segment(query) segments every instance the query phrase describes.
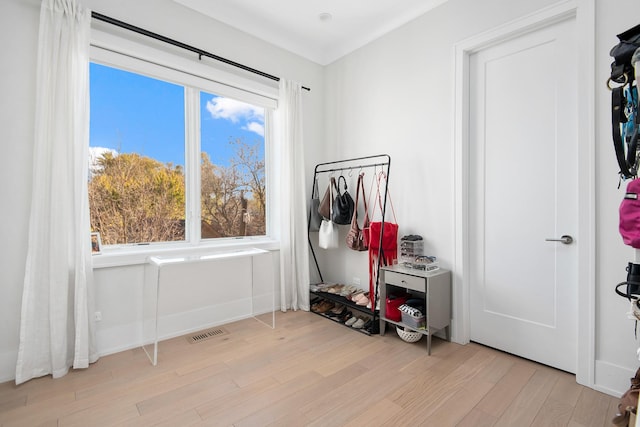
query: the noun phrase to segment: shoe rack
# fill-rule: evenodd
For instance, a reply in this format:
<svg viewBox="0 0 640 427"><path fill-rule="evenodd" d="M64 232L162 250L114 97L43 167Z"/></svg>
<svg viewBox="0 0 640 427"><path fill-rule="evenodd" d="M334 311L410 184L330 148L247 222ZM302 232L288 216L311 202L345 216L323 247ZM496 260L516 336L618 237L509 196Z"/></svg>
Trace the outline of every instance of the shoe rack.
<svg viewBox="0 0 640 427"><path fill-rule="evenodd" d="M370 304L369 293L354 288L351 292L348 285L330 285L326 284L324 285L315 285L310 292L311 296L311 312L343 325L363 334L370 335L379 333L379 329L378 310L372 311Z"/></svg>

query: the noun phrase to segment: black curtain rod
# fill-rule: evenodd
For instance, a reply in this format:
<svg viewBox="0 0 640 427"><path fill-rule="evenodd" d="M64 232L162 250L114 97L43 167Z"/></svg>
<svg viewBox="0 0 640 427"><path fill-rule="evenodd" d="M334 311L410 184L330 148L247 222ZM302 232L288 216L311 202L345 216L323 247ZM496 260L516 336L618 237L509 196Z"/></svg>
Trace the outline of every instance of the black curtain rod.
<svg viewBox="0 0 640 427"><path fill-rule="evenodd" d="M280 78L225 58L219 56L189 45L164 36L124 22L108 16L92 11L92 18L147 36L165 43L173 45L192 52L197 53L200 59L204 56L250 72L275 81L280 81ZM310 91L310 88L302 86L303 89Z"/></svg>

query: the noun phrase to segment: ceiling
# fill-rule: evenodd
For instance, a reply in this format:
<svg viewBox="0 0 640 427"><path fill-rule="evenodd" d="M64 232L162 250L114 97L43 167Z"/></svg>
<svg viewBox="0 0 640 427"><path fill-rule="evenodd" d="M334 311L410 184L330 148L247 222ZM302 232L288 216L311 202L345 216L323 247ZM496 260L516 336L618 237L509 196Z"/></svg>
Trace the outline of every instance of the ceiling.
<svg viewBox="0 0 640 427"><path fill-rule="evenodd" d="M268 0L173 0L176 2L208 16L322 65L326 65L423 14L448 0Z"/></svg>

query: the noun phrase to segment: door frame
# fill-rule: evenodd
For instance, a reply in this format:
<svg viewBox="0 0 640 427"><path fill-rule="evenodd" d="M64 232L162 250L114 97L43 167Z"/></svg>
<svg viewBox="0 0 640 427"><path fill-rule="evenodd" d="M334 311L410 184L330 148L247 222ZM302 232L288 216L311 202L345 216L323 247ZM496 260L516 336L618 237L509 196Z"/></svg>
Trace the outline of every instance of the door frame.
<svg viewBox="0 0 640 427"><path fill-rule="evenodd" d="M595 379L595 121L595 9L594 0L571 0L558 3L457 43L454 47L454 68L455 72L454 97L454 240L452 340L465 345L470 342L469 227L469 120L469 80L470 76L469 57L474 53L496 44L568 19L575 18L578 62L578 88L577 136L580 149L577 154L578 168L578 238L576 242L578 254L578 309L576 382L593 388Z"/></svg>

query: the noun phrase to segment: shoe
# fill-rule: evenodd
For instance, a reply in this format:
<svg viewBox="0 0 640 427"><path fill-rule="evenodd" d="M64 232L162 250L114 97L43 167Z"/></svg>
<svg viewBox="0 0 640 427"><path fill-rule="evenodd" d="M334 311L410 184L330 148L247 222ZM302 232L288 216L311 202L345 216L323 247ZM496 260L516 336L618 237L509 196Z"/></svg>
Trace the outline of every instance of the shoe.
<svg viewBox="0 0 640 427"><path fill-rule="evenodd" d="M344 314L347 310L347 309L344 305L340 304L336 304L335 307L328 311L326 314L331 317L339 317Z"/></svg>
<svg viewBox="0 0 640 427"><path fill-rule="evenodd" d="M357 303L358 303L363 300L367 300L368 302L369 292L364 292L354 297L356 298L351 300Z"/></svg>
<svg viewBox="0 0 640 427"><path fill-rule="evenodd" d="M345 323L346 326L351 326L359 320L361 319L357 318L359 317L353 316L352 317L348 319Z"/></svg>
<svg viewBox="0 0 640 427"><path fill-rule="evenodd" d="M326 292L334 294L340 294L344 286L339 284L337 285L335 285L327 289Z"/></svg>
<svg viewBox="0 0 640 427"><path fill-rule="evenodd" d="M345 307L343 304L337 303L331 311L331 313L336 314L342 314L343 310L344 312Z"/></svg>
<svg viewBox="0 0 640 427"><path fill-rule="evenodd" d="M333 302L329 301L325 301L321 303L320 304L315 311L320 314L324 314L333 308L334 308L335 304Z"/></svg>
<svg viewBox="0 0 640 427"><path fill-rule="evenodd" d="M367 292L357 298L357 300L355 301L357 305L364 306L366 306L370 301L368 297L369 293Z"/></svg>
<svg viewBox="0 0 640 427"><path fill-rule="evenodd" d="M340 295L344 297L346 297L352 294L357 291L357 288L353 285L345 285L340 292Z"/></svg>
<svg viewBox="0 0 640 427"><path fill-rule="evenodd" d="M357 291L347 296L347 299L353 302L357 302L357 299L364 295L364 291L360 290Z"/></svg>
<svg viewBox="0 0 640 427"><path fill-rule="evenodd" d="M332 287L336 285L333 283L321 283L316 285L315 286L319 292L327 292L327 288L328 289Z"/></svg>
<svg viewBox="0 0 640 427"><path fill-rule="evenodd" d="M355 329L362 329L365 324L365 321L361 318L357 318L359 319L350 326Z"/></svg>
<svg viewBox="0 0 640 427"><path fill-rule="evenodd" d="M353 315L351 311L346 311L346 312L337 318L337 319L340 323L344 323L353 317Z"/></svg>

